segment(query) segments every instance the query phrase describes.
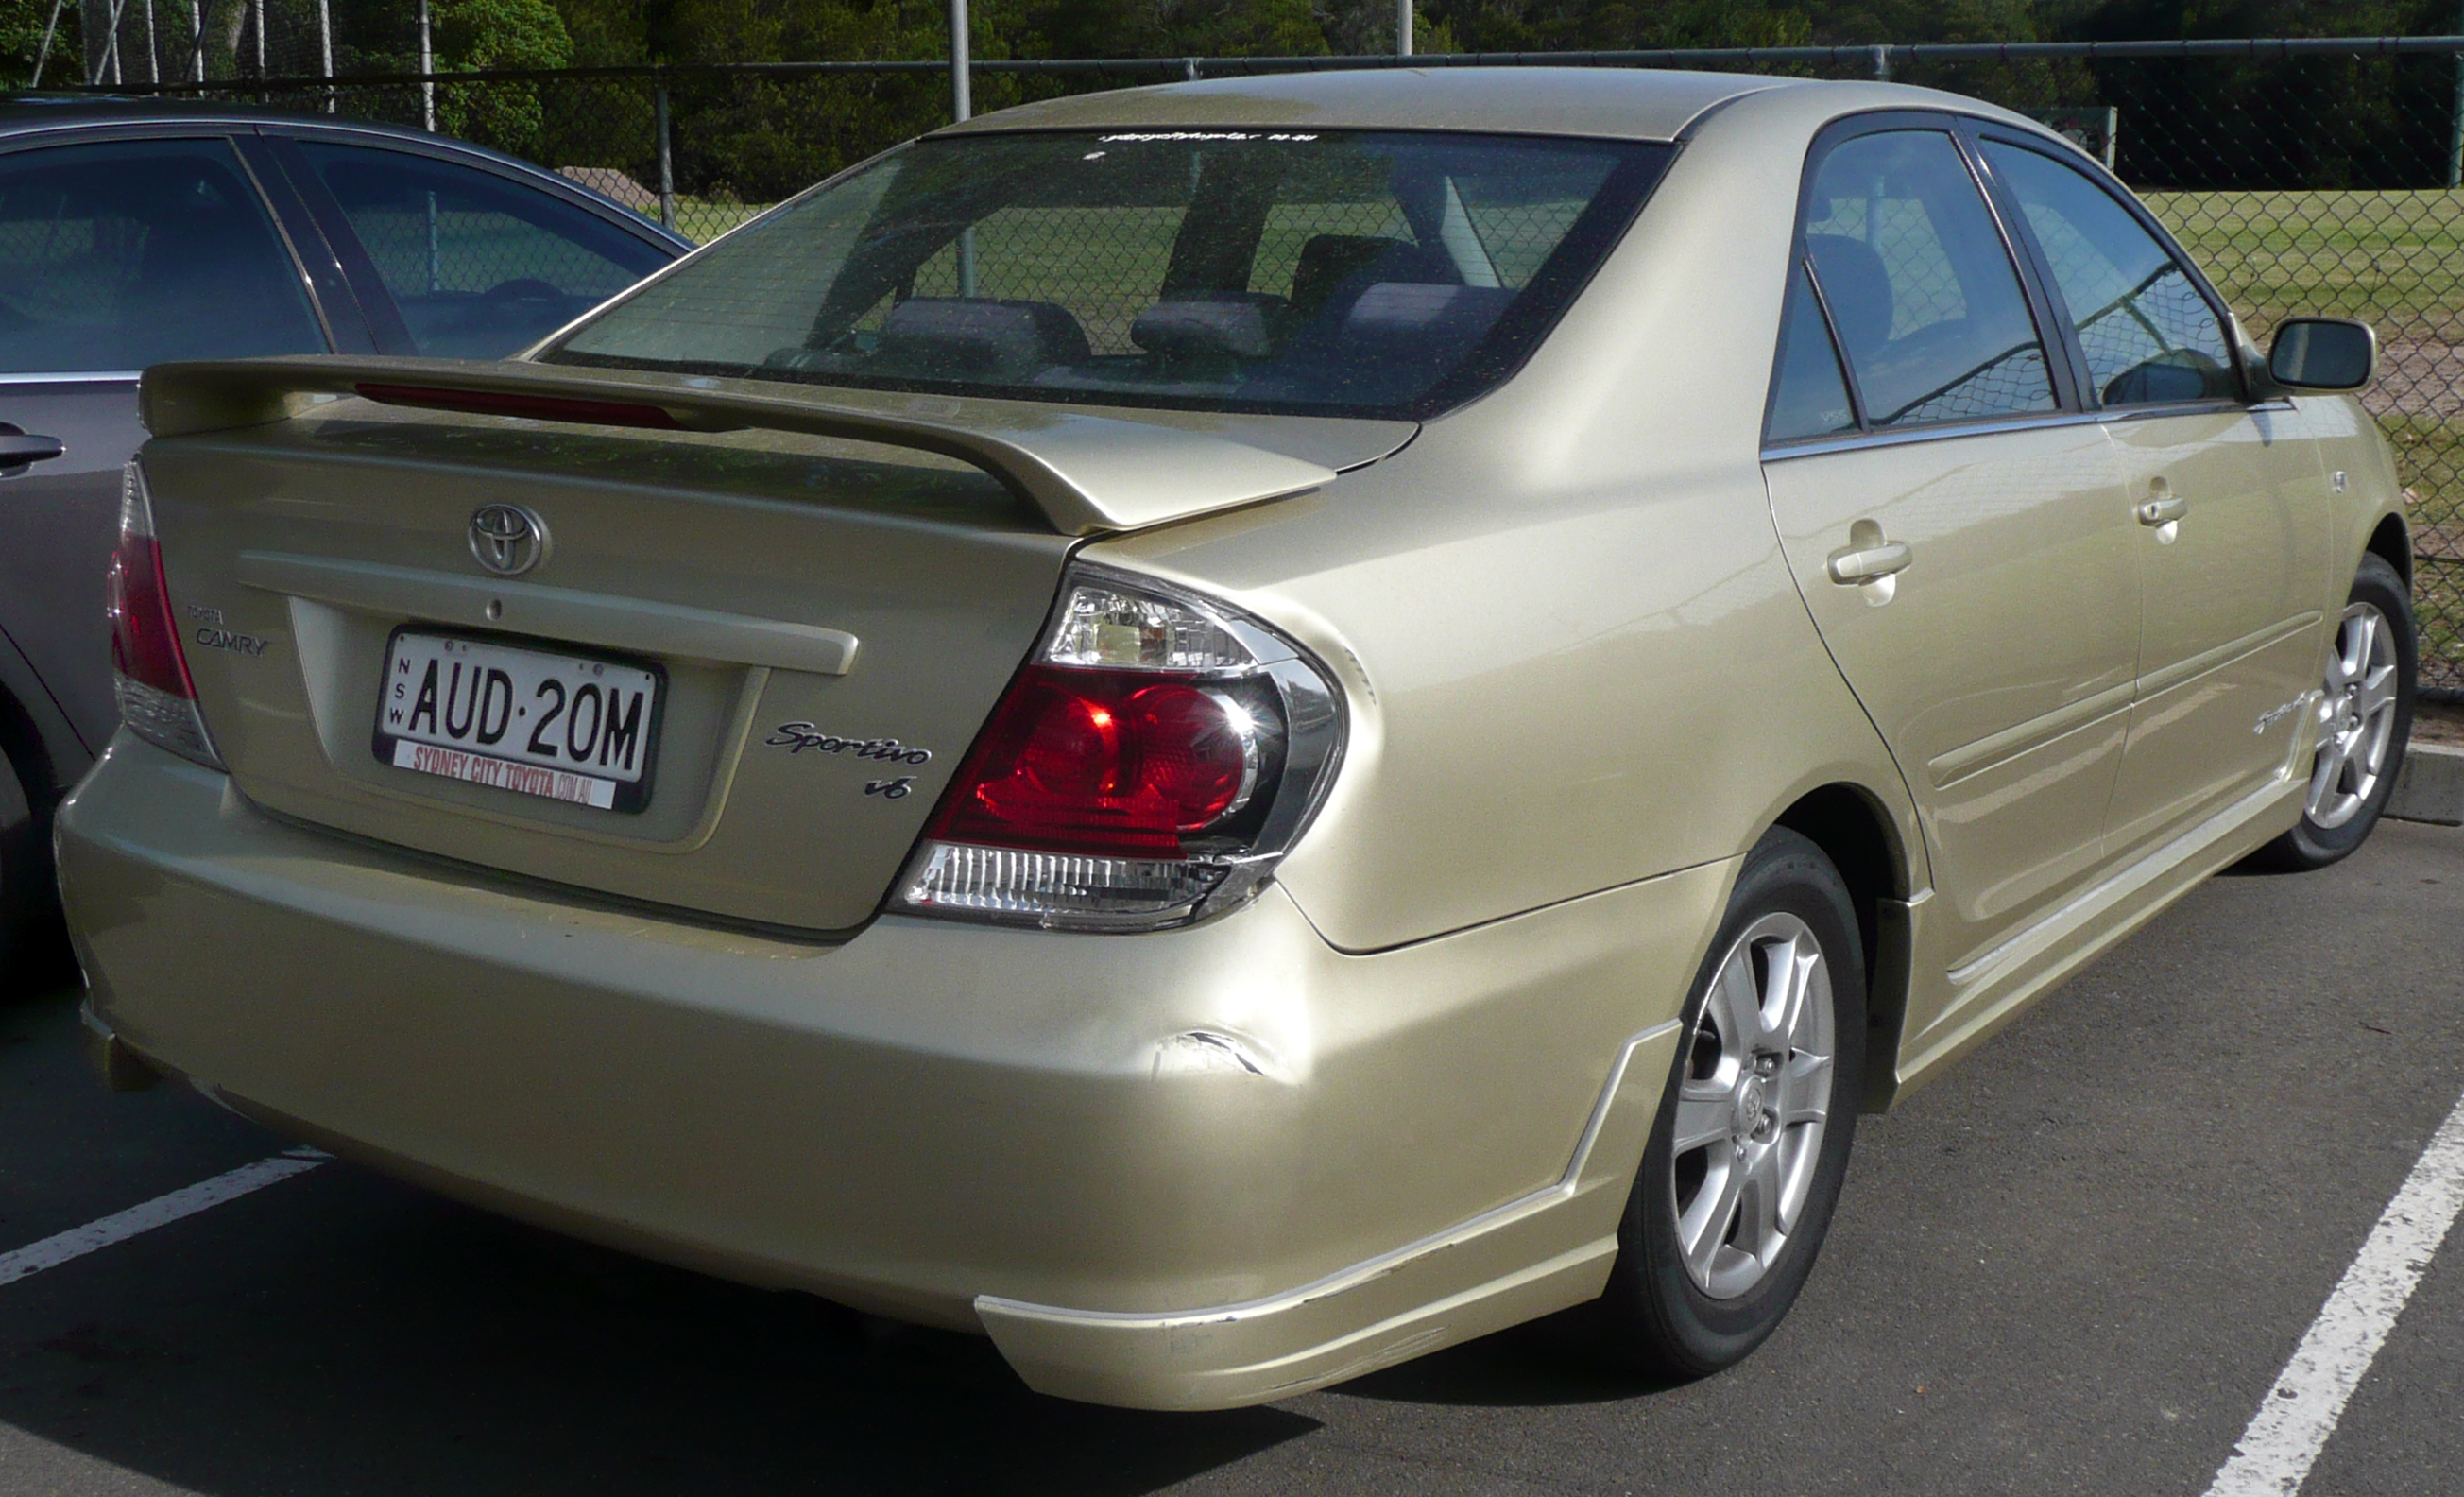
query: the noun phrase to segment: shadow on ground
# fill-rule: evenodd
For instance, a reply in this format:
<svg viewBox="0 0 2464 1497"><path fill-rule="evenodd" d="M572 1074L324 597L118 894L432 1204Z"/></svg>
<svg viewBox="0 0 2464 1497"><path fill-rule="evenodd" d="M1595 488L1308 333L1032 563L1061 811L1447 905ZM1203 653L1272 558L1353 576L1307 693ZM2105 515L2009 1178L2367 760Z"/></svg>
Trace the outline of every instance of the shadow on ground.
<svg viewBox="0 0 2464 1497"><path fill-rule="evenodd" d="M873 1323L809 1296L748 1289L609 1253L454 1205L336 1164L253 1199L22 1283L0 1302L0 1421L83 1455L199 1492L245 1497L429 1497L446 1492L634 1494L869 1492L1138 1493L1168 1485L1315 1429L1315 1421L1272 1408L1177 1417L1101 1409L1029 1393L983 1339Z"/></svg>

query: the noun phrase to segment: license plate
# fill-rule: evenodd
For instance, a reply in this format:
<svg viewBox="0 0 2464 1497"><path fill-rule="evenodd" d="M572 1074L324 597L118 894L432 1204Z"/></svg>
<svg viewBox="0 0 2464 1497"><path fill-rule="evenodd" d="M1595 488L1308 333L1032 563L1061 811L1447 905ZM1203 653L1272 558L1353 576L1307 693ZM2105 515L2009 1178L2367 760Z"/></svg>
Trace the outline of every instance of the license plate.
<svg viewBox="0 0 2464 1497"><path fill-rule="evenodd" d="M389 641L372 745L379 759L395 766L521 793L624 812L639 811L648 802L665 682L659 668L609 658L522 648L496 641L397 629Z"/></svg>

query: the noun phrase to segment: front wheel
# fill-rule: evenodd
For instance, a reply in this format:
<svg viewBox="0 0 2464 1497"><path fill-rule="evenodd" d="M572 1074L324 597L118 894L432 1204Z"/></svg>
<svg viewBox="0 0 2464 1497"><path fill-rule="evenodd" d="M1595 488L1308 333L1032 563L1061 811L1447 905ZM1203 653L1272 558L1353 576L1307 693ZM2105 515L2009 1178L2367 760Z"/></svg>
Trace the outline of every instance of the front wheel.
<svg viewBox="0 0 2464 1497"><path fill-rule="evenodd" d="M1747 1356L1786 1316L1811 1270L1844 1178L1859 1098L1866 1004L1864 962L1850 893L1831 862L1812 841L1775 828L1749 854L1685 1012L1683 1036L1619 1231L1619 1252L1603 1297L1581 1310L1592 1344L1617 1362L1660 1376L1697 1377L1724 1369Z"/></svg>
<svg viewBox="0 0 2464 1497"><path fill-rule="evenodd" d="M2399 775L2412 719L2417 644L2409 595L2400 576L2383 558L2365 554L2329 648L2321 704L2313 720L2317 745L2300 822L2252 857L2258 867L2300 872L2329 866L2355 850L2378 824Z"/></svg>

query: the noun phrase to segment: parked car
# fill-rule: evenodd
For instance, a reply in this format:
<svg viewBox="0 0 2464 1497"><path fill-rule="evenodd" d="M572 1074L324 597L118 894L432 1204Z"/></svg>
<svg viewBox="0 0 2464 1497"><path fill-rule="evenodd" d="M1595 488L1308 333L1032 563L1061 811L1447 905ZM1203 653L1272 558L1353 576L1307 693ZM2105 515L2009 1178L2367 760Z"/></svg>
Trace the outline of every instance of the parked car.
<svg viewBox="0 0 2464 1497"><path fill-rule="evenodd" d="M509 1212L720 1272L989 1336L1030 1386L1098 1402L1198 1408L1274 1398L1552 1311L1631 1364L1693 1376L1745 1356L1794 1300L1834 1212L1859 1112L1887 1107L2216 870L2252 856L2307 869L2349 853L2383 807L2411 712L2409 546L2387 447L2355 399L2375 354L2359 323L2288 320L2263 359L2166 231L2093 161L2027 120L1955 96L1888 85L1610 70L1441 71L1216 80L1037 103L943 130L829 182L653 277L520 362L480 366L349 355L151 369L118 555L123 732L61 812L62 879L107 1074L178 1073L278 1130Z"/></svg>
<svg viewBox="0 0 2464 1497"><path fill-rule="evenodd" d="M117 533L122 467L139 443L137 371L158 361L336 351L495 360L519 350L691 247L686 241L565 180L492 152L412 130L210 105L25 95L0 99L0 957L22 919L50 903L49 812L116 726L103 580Z"/></svg>

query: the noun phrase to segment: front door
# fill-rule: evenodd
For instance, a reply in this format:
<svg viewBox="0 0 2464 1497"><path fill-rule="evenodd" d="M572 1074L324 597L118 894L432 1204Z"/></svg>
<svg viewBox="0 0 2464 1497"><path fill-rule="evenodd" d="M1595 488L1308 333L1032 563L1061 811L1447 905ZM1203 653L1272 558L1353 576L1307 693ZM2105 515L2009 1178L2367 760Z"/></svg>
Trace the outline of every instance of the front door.
<svg viewBox="0 0 2464 1497"><path fill-rule="evenodd" d="M1869 128L1817 148L1772 406L1765 470L1782 543L1824 640L1893 753L1923 815L1948 963L1954 967L2006 939L2088 879L2102 856L2105 810L2123 753L2140 627L2138 528L2118 499L2118 472L2105 432L2074 409L2066 378L2052 365L2005 237L1952 135L1944 128Z"/></svg>
<svg viewBox="0 0 2464 1497"><path fill-rule="evenodd" d="M2321 470L2300 411L2291 402L2247 405L2228 325L2196 278L2145 219L2076 164L2025 143L1986 138L1981 154L2028 235L2055 295L2057 323L2075 342L2120 459L2142 572L2141 661L2129 742L2116 788L2109 833L2118 853L2143 848L2223 808L2284 771L2309 720L2298 707L2319 679L2322 598L2330 594L2327 476Z"/></svg>

